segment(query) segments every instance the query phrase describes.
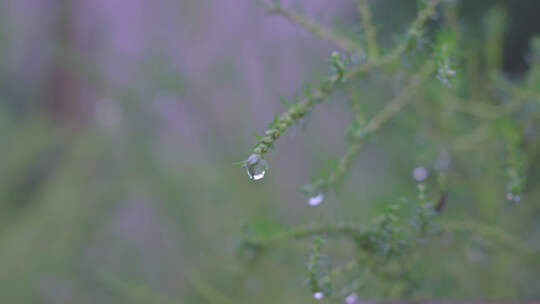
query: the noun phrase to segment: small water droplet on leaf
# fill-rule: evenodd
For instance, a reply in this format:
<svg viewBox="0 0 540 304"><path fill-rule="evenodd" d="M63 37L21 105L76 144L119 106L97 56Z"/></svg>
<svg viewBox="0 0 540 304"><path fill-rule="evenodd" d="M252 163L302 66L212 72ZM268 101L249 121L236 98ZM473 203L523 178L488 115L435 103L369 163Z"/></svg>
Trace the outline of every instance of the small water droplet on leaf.
<svg viewBox="0 0 540 304"><path fill-rule="evenodd" d="M413 171L413 176L417 181L421 181L425 180L428 176L428 172L426 168L422 166L418 167L416 167Z"/></svg>
<svg viewBox="0 0 540 304"><path fill-rule="evenodd" d="M320 291L318 291L313 294L314 299L319 300L320 300L324 297L324 293Z"/></svg>
<svg viewBox="0 0 540 304"><path fill-rule="evenodd" d="M522 200L522 196L519 194L514 194L509 192L509 193L506 194L506 196L507 200L515 202L518 202Z"/></svg>
<svg viewBox="0 0 540 304"><path fill-rule="evenodd" d="M357 299L358 299L358 295L356 293L352 293L348 295L345 299L345 303L348 304L352 304L356 303Z"/></svg>
<svg viewBox="0 0 540 304"><path fill-rule="evenodd" d="M309 205L312 206L316 206L320 204L324 201L324 194L322 193L320 193L316 195L309 198L308 201Z"/></svg>

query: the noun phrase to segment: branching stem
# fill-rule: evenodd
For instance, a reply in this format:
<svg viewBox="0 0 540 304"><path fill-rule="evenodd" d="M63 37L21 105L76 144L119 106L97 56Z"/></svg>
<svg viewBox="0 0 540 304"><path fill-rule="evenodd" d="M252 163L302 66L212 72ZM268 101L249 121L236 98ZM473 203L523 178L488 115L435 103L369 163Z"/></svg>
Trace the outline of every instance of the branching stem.
<svg viewBox="0 0 540 304"><path fill-rule="evenodd" d="M249 240L246 242L250 245L258 247L266 247L293 239L304 238L317 235L334 235L349 236L354 238L363 235L363 229L361 226L346 224L331 224L329 225L318 225L297 227L280 234L275 235L269 238Z"/></svg>
<svg viewBox="0 0 540 304"><path fill-rule="evenodd" d="M356 0L357 8L360 15L362 24L364 29L365 35L368 51L368 60L377 61L379 54L379 49L376 37L376 31L371 19L371 13L370 9L365 0Z"/></svg>
<svg viewBox="0 0 540 304"><path fill-rule="evenodd" d="M433 0L428 2L425 8L419 12L417 17L412 23L404 40L394 48L395 49L377 61L370 61L360 64L345 72L342 78L336 78L335 75L328 80L323 82L320 87L310 91L308 96L301 102L292 106L291 108L280 116L276 124L267 130L262 138L258 142L253 152L263 158L264 155L274 143L287 129L292 123L305 116L312 111L316 103L321 101L328 97L341 83L349 81L364 74L373 69L393 62L401 56L418 36L422 27L428 19L433 13L438 0Z"/></svg>
<svg viewBox="0 0 540 304"><path fill-rule="evenodd" d="M428 77L434 70L435 66L432 62L428 61L420 70L418 74L414 76L411 82L401 93L393 99L369 121L365 127L359 130L355 136L353 141L349 146L344 156L340 159L337 167L335 171L333 171L327 179L322 179L316 182L315 185L317 189L324 189L337 183L348 173L352 163L361 149L364 137L376 131L387 122L409 102L410 102L417 89Z"/></svg>
<svg viewBox="0 0 540 304"><path fill-rule="evenodd" d="M315 35L333 42L342 48L346 51L351 52L362 48L360 44L355 41L350 39L342 34L337 33L318 23L284 7L278 4L274 4L276 5L267 8L267 12L271 14L278 14L283 16L294 23L295 23L310 31Z"/></svg>

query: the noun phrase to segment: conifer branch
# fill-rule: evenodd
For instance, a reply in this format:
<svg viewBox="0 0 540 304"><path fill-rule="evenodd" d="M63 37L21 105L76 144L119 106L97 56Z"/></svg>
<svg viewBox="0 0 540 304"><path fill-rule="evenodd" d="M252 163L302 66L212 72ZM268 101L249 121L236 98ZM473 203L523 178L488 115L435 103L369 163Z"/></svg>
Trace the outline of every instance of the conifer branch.
<svg viewBox="0 0 540 304"><path fill-rule="evenodd" d="M367 60L350 68L337 52L333 53L330 62L333 73L314 88L303 91L305 98L301 101L295 97L294 104L282 99L287 111L274 119L263 136L256 135L258 141L247 161L243 162L248 169L265 162L264 155L290 126L313 111L317 104L321 103L338 89L344 89L349 97L353 116L348 135L350 140L345 152L329 175L320 178L303 190L313 196L308 201L311 206L317 206L323 199L325 190L338 184L350 170L367 137L378 131L397 115L418 96L446 96L445 104L441 108L450 111L459 122L468 122L450 130L467 130L467 134L452 141L446 150L461 152L496 135L494 129L502 135L506 155L505 164L508 178L506 199L520 202L524 183L522 142L523 136L522 124L514 120L513 114L525 108L525 102L532 100L540 102L539 96L534 87L520 87L507 82L498 86L505 99L496 104L473 102L462 104L453 100L461 97L461 91L451 90L445 94L431 93L439 87L426 82L436 72L437 79L451 88L450 78L462 72L454 67L456 45L455 33L457 29L452 30L443 29L437 33L433 48L434 60L410 55L411 60L405 60L414 70L407 68L408 82L396 95L368 120L364 118L362 92L358 90L358 79L375 70L396 70L404 59L409 59L408 51L422 35L426 23L433 14L440 0L422 0L423 5L401 41L386 53L380 53L376 31L371 20L371 12L366 0L355 0L365 33L368 55ZM297 227L266 238L249 238L243 243L251 254L296 239L311 238L315 240L308 264L308 283L315 299L332 298L332 280L355 269L360 270L360 263L367 273L378 277L387 275L376 273L393 259L402 256L411 258L422 243L445 232L477 235L502 248L516 249L520 254L539 254L540 250L536 244L528 242L502 229L471 220L438 223L432 222L446 201L445 173L436 166L440 197L439 204L434 208L427 187L433 181L428 179L428 169L422 166L415 169L413 175L418 183L418 198L415 205L405 212L399 211L407 200L401 200L389 205L384 213L364 225L346 224L322 224ZM322 237L345 237L356 245L353 259L322 274L320 264ZM351 51L358 47L357 42L332 31L301 15L283 8L276 0L273 7L267 9L270 13L279 14L320 36L334 42L346 50ZM442 117L441 113L430 113L430 106L419 114L429 121ZM461 120L456 111L475 117L475 122L481 122L473 129L469 123L470 117ZM440 136L434 136L435 145L440 140ZM424 174L417 174L417 169L424 169ZM417 64L416 59L423 60L423 65ZM436 126L448 125L445 120ZM380 79L373 77L374 83L378 84ZM401 73L395 78L403 79ZM464 83L455 81L459 87Z"/></svg>
<svg viewBox="0 0 540 304"><path fill-rule="evenodd" d="M264 158L264 155L274 143L288 128L291 124L310 113L314 108L317 103L322 101L332 94L332 92L344 82L363 75L375 68L389 64L393 62L398 58L409 48L411 44L419 35L421 29L429 18L433 13L438 0L432 0L427 3L425 8L418 13L417 17L412 23L403 41L394 48L394 50L384 56L377 61L369 61L358 65L349 70L339 71L321 83L318 88L306 91L304 100L293 105L277 119L258 141L253 150L260 158Z"/></svg>
<svg viewBox="0 0 540 304"><path fill-rule="evenodd" d="M365 138L376 131L387 122L409 102L414 95L418 88L428 77L435 69L433 62L428 61L413 78L410 84L397 96L393 99L368 122L364 127L357 130L352 141L349 146L344 156L339 160L337 168L325 179L320 179L309 188L319 191L323 190L340 182L350 169L353 162L360 150Z"/></svg>
<svg viewBox="0 0 540 304"><path fill-rule="evenodd" d="M428 0L425 6L422 10L418 12L417 18L413 21L401 43L396 46L390 53L388 53L382 61L386 63L389 62L393 62L400 58L409 48L412 43L422 35L421 31L426 23L433 14L437 5L441 0Z"/></svg>
<svg viewBox="0 0 540 304"><path fill-rule="evenodd" d="M371 16L371 12L369 7L367 4L366 0L356 0L357 7L365 33L365 37L367 45L368 51L368 60L377 60L379 55L379 50L378 43L376 37L376 29L372 23Z"/></svg>
<svg viewBox="0 0 540 304"><path fill-rule="evenodd" d="M246 240L247 245L253 246L257 248L264 248L294 239L300 239L312 236L323 235L333 235L348 236L353 238L357 238L363 236L363 227L361 226L349 224L330 224L326 225L320 225L302 226L294 228L282 233L274 235L274 236L262 239L256 239Z"/></svg>
<svg viewBox="0 0 540 304"><path fill-rule="evenodd" d="M493 120L504 116L512 113L518 110L523 106L523 102L517 99L513 99L508 102L497 106L478 102L476 101L469 101L466 106L463 104L458 103L453 101L449 102L449 105L452 110L473 116L483 119Z"/></svg>

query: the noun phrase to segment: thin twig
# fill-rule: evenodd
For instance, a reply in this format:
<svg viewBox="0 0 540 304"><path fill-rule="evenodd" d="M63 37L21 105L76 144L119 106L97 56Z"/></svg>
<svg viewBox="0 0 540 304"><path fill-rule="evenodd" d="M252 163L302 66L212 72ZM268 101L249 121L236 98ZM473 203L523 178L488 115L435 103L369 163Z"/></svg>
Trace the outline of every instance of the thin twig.
<svg viewBox="0 0 540 304"><path fill-rule="evenodd" d="M314 89L309 92L310 97L307 97L301 102L293 106L279 117L277 123L266 131L263 138L258 141L253 151L262 157L273 145L276 140L286 131L291 124L311 112L317 102L325 99L333 92L340 83L346 82L365 74L372 69L392 63L402 55L409 47L412 41L418 37L420 30L428 19L433 14L435 7L439 0L433 0L428 2L425 8L419 12L417 17L412 23L408 31L404 40L394 48L394 50L384 56L377 61L370 61L360 64L345 72L340 82L332 81L323 82L319 88Z"/></svg>
<svg viewBox="0 0 540 304"><path fill-rule="evenodd" d="M348 236L356 238L362 235L363 227L349 224L332 224L330 225L318 225L297 227L282 233L263 239L255 239L246 241L248 245L259 247L267 247L274 244L284 242L293 239L305 238L311 236L324 234L325 235L337 235Z"/></svg>
<svg viewBox="0 0 540 304"><path fill-rule="evenodd" d="M379 49L376 37L376 32L375 28L372 23L371 17L371 13L370 9L365 0L356 0L357 8L360 15L362 24L364 29L365 35L368 51L368 60L372 60L377 61L379 54Z"/></svg>
<svg viewBox="0 0 540 304"><path fill-rule="evenodd" d="M427 62L420 70L418 74L414 76L411 82L401 93L393 99L369 121L365 127L359 130L353 141L349 146L344 156L339 160L337 168L330 175L327 179L321 179L315 183L317 189L326 188L339 182L348 172L352 163L358 154L364 141L365 136L376 131L387 122L407 104L411 101L417 89L428 77L435 70L435 65L431 62Z"/></svg>
<svg viewBox="0 0 540 304"><path fill-rule="evenodd" d="M273 14L278 14L283 16L289 20L299 25L313 33L315 35L333 42L345 50L349 52L353 52L363 47L360 44L353 40L339 33L335 32L324 26L312 20L307 18L302 15L290 10L280 5L277 4L272 7L267 7L267 12Z"/></svg>

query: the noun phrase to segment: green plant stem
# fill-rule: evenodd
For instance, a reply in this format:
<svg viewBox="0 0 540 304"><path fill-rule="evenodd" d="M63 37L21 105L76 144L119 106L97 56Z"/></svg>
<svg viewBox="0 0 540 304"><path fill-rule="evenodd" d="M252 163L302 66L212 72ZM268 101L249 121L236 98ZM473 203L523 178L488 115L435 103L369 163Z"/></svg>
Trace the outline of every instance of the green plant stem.
<svg viewBox="0 0 540 304"><path fill-rule="evenodd" d="M377 61L379 54L379 49L376 37L376 32L375 28L372 23L371 17L371 13L370 9L365 0L356 0L357 8L360 15L362 24L364 29L365 35L368 51L368 60L372 60Z"/></svg>
<svg viewBox="0 0 540 304"><path fill-rule="evenodd" d="M363 111L361 107L361 103L360 99L353 86L348 86L347 89L347 94L351 102L351 108L353 109L354 117L355 122L359 124L359 125L363 125L365 122Z"/></svg>
<svg viewBox="0 0 540 304"><path fill-rule="evenodd" d="M467 221L457 221L440 223L444 231L467 232L477 234L495 242L513 249L518 249L528 253L539 253L539 249L527 242L499 227L489 225L476 221Z"/></svg>
<svg viewBox="0 0 540 304"><path fill-rule="evenodd" d="M277 4L272 7L267 7L267 12L273 14L278 14L299 25L313 33L315 35L333 42L340 47L346 51L351 52L362 48L359 43L329 29L322 25L299 14L287 9L279 4Z"/></svg>
<svg viewBox="0 0 540 304"><path fill-rule="evenodd" d="M277 123L266 131L264 137L259 140L253 152L263 157L266 152L272 147L274 143L288 128L291 124L311 112L317 101L322 101L330 95L340 83L333 78L329 81L323 82L320 87L311 91L310 96L305 98L302 102L294 105L287 111L280 116ZM360 76L377 67L384 66L393 62L397 59L408 49L412 42L419 34L420 30L428 19L433 13L436 5L439 1L429 1L425 8L419 12L417 17L412 23L404 40L394 48L394 50L384 56L377 61L370 61L360 64L345 72L340 82L346 82Z"/></svg>
<svg viewBox="0 0 540 304"><path fill-rule="evenodd" d="M468 106L463 105L456 102L451 102L450 106L452 110L463 113L480 118L485 119L491 119L489 120L497 119L505 115L510 114L520 109L524 104L519 100L515 99L504 104L497 106L486 104L480 102L474 101L469 101L467 104Z"/></svg>
<svg viewBox="0 0 540 304"><path fill-rule="evenodd" d="M321 284L327 283L332 281L333 279L342 275L355 269L359 266L359 263L357 259L354 259L343 265L338 266L332 269L324 276L319 280Z"/></svg>
<svg viewBox="0 0 540 304"><path fill-rule="evenodd" d="M427 2L426 6L422 10L418 12L416 19L412 22L406 34L404 39L391 51L385 55L377 61L375 61L375 65L379 66L383 66L387 64L392 63L399 59L409 48L414 41L416 39L421 36L421 30L430 17L434 14L435 8L440 1L441 0L432 0ZM354 75L354 68L352 72Z"/></svg>
<svg viewBox="0 0 540 304"><path fill-rule="evenodd" d="M419 86L428 79L435 69L435 65L432 61L428 61L423 65L418 73L414 76L410 84L403 90L401 94L396 97L391 101L376 115L372 119L365 128L365 132L371 133L377 130L385 123L394 115L398 112L409 102L416 92Z"/></svg>
<svg viewBox="0 0 540 304"><path fill-rule="evenodd" d="M344 156L339 160L337 168L330 175L327 179L320 179L315 183L318 189L323 189L336 184L347 174L354 160L358 154L364 141L365 136L376 131L387 122L409 102L411 101L417 89L428 77L434 70L435 66L433 62L428 61L420 70L418 74L414 76L411 82L401 93L393 99L369 121L365 127L361 129L355 137L353 141L349 146Z"/></svg>
<svg viewBox="0 0 540 304"><path fill-rule="evenodd" d="M490 129L488 124L483 124L464 136L459 137L455 139L448 145L448 149L453 151L460 152L466 151L475 147L489 137L490 133L489 134Z"/></svg>
<svg viewBox="0 0 540 304"><path fill-rule="evenodd" d="M514 96L519 98L526 99L534 100L535 102L540 104L540 93L534 91L529 89L520 88L515 86L508 86L508 91Z"/></svg>
<svg viewBox="0 0 540 304"><path fill-rule="evenodd" d="M318 225L297 227L274 236L263 239L255 239L246 241L248 245L259 247L266 247L287 241L293 239L297 239L320 235L336 235L349 236L355 238L363 236L363 229L361 226L346 224L330 224L328 225Z"/></svg>
<svg viewBox="0 0 540 304"><path fill-rule="evenodd" d="M322 240L320 236L316 236L309 262L307 268L308 268L309 284L312 292L319 291L321 287L319 283L318 276L318 269L319 265Z"/></svg>
<svg viewBox="0 0 540 304"><path fill-rule="evenodd" d="M496 87L506 93L516 98L524 99L533 100L537 103L540 103L540 92L535 91L529 88L525 88L519 87L506 80L501 79L497 82Z"/></svg>
<svg viewBox="0 0 540 304"><path fill-rule="evenodd" d="M186 275L186 279L196 293L203 298L209 303L214 303L231 304L237 302L220 291L201 278L197 273L192 272Z"/></svg>

